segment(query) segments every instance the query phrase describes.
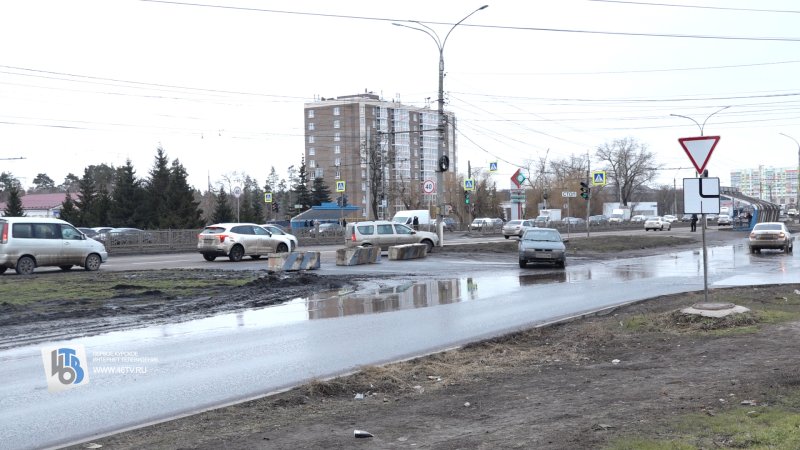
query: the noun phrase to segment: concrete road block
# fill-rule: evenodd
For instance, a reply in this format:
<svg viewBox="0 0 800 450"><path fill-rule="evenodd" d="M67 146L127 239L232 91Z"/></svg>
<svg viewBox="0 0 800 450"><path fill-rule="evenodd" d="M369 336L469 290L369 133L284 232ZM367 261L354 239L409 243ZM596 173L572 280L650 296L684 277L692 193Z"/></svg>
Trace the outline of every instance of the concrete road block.
<svg viewBox="0 0 800 450"><path fill-rule="evenodd" d="M403 245L393 246L389 247L389 260L405 260L423 258L427 256L427 245L423 244L405 244Z"/></svg>
<svg viewBox="0 0 800 450"><path fill-rule="evenodd" d="M268 271L272 272L281 271L289 271L312 270L320 268L320 252L308 251L306 252L274 253L269 255L268 262Z"/></svg>
<svg viewBox="0 0 800 450"><path fill-rule="evenodd" d="M381 253L379 247L353 247L337 249L337 254L336 265L343 266L348 266L366 264L380 263Z"/></svg>

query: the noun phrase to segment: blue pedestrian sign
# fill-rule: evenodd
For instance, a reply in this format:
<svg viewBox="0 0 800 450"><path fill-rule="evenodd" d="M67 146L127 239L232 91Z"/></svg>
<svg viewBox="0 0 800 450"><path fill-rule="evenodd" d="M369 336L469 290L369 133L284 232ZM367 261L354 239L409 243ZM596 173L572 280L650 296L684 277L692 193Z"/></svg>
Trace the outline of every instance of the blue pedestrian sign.
<svg viewBox="0 0 800 450"><path fill-rule="evenodd" d="M475 189L475 184L474 179L465 179L464 182L464 190L470 191L474 191Z"/></svg>
<svg viewBox="0 0 800 450"><path fill-rule="evenodd" d="M336 182L336 192L345 192L346 181L338 180Z"/></svg>
<svg viewBox="0 0 800 450"><path fill-rule="evenodd" d="M490 162L489 165L489 170L492 172L494 172L498 170L497 167L497 162Z"/></svg>
<svg viewBox="0 0 800 450"><path fill-rule="evenodd" d="M604 171L596 171L592 173L592 184L595 186L604 186L607 184L606 177L606 172Z"/></svg>

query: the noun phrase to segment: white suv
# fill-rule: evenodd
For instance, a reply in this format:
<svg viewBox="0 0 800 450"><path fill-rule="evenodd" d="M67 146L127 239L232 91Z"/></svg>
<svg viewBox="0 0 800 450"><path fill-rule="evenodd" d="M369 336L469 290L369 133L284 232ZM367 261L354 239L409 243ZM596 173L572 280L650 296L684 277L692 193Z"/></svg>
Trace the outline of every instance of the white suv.
<svg viewBox="0 0 800 450"><path fill-rule="evenodd" d="M289 246L284 239L275 238L270 232L258 225L249 223L221 223L205 227L198 236L198 250L203 256L206 261L214 261L217 256L227 256L230 261L238 262L246 255L254 259L258 259L263 255L274 253L289 252Z"/></svg>
<svg viewBox="0 0 800 450"><path fill-rule="evenodd" d="M101 264L107 260L108 254L103 244L93 239L88 238L74 226L62 220L51 218L0 217L0 274L13 267L19 275L31 275L37 266L56 266L65 271L70 270L75 265L81 266L90 271L98 270Z"/></svg>
<svg viewBox="0 0 800 450"><path fill-rule="evenodd" d="M423 231L416 231L407 225L388 221L364 221L366 222L347 223L345 234L345 246L349 247L362 246L379 246L382 250L386 250L389 246L416 243L421 243L427 245L427 250L429 254L434 246L438 245L438 236L434 233Z"/></svg>

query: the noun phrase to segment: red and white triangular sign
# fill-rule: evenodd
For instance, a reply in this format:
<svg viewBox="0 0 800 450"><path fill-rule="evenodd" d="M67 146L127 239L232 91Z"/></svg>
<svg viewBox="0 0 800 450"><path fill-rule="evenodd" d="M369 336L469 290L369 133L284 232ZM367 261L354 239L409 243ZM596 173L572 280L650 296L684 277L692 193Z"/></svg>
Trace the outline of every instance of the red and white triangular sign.
<svg viewBox="0 0 800 450"><path fill-rule="evenodd" d="M702 174L709 159L721 136L703 136L697 137L679 138L679 142L697 170L697 173Z"/></svg>

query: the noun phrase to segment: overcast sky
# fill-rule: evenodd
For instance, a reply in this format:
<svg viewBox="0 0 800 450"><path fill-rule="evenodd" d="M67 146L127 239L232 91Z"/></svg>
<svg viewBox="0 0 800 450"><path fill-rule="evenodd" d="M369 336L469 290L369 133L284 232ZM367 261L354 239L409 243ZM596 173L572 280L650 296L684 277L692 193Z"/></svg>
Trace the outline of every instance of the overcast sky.
<svg viewBox="0 0 800 450"><path fill-rule="evenodd" d="M800 3L788 0L666 0L662 2L593 0L449 1L343 1L224 0L194 2L142 0L3 0L0 11L0 158L25 157L21 160L0 160L0 171L12 172L29 188L36 174L44 172L60 184L69 171L79 176L87 165L104 163L119 166L131 159L140 177L148 174L158 145L187 167L192 185L202 189L232 173L246 173L263 184L272 166L284 177L288 166L299 165L304 150L303 104L314 100L369 91L412 105L437 107L438 50L430 36L391 23L416 19L445 36L452 25L483 4L489 4L451 32L444 49L446 108L455 112L458 122L459 170L499 162L498 187L507 188L515 167L548 154L549 159L592 154L598 145L630 136L654 150L661 165L658 182L669 185L695 173L677 140L699 135L699 127L683 115L701 122L725 106L731 107L709 118L703 134L722 136L707 168L727 185L731 170L766 165L785 167L798 166L798 144L780 133L800 138Z"/></svg>

